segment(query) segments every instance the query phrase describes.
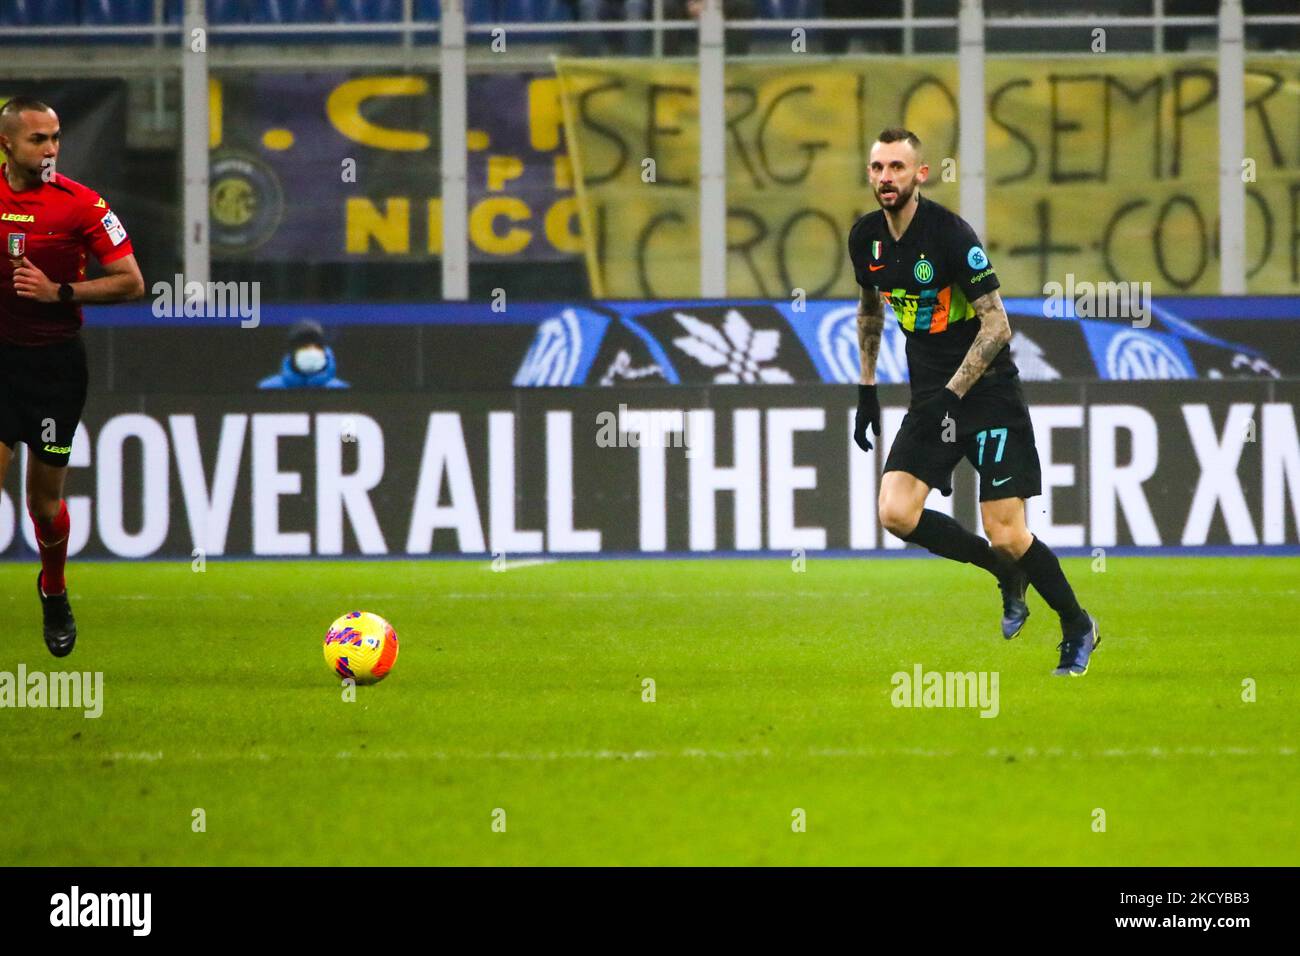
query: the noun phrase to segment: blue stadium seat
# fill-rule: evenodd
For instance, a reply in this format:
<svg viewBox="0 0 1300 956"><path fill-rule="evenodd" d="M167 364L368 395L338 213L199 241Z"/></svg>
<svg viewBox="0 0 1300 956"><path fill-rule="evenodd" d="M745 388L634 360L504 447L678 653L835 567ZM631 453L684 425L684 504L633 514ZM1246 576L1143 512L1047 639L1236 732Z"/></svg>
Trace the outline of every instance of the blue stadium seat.
<svg viewBox="0 0 1300 956"><path fill-rule="evenodd" d="M154 0L81 0L80 23L90 27L143 25L152 24L154 16ZM109 35L91 31L85 39L77 37L75 42L96 44L154 45L154 35L124 36L119 34Z"/></svg>
<svg viewBox="0 0 1300 956"><path fill-rule="evenodd" d="M254 0L249 12L251 23L288 24L304 22L332 22L335 18L334 4L327 0Z"/></svg>
<svg viewBox="0 0 1300 956"><path fill-rule="evenodd" d="M495 20L508 23L516 22L533 23L558 22L572 22L572 7L558 0L498 0ZM521 33L517 38L519 42L532 43L557 43L564 42L566 37L563 33Z"/></svg>
<svg viewBox="0 0 1300 956"><path fill-rule="evenodd" d="M503 0L463 0L467 23L485 23L497 21L501 19L497 14L497 8ZM437 22L441 21L441 9L440 0L415 0L413 7L413 18L417 21L427 22L432 21ZM400 20L400 4L396 19ZM365 0L358 0L364 4Z"/></svg>
<svg viewBox="0 0 1300 956"><path fill-rule="evenodd" d="M249 0L207 0L206 11L208 22L216 24L229 23L250 23ZM169 23L177 23L183 19L183 0L166 0L166 11L165 20Z"/></svg>
<svg viewBox="0 0 1300 956"><path fill-rule="evenodd" d="M808 19L822 16L821 0L763 0L761 16L765 16L775 19Z"/></svg>
<svg viewBox="0 0 1300 956"><path fill-rule="evenodd" d="M9 26L50 26L77 25L79 21L78 14L77 0L4 0L0 5L0 25Z"/></svg>
<svg viewBox="0 0 1300 956"><path fill-rule="evenodd" d="M488 23L500 19L496 15L496 10L499 0L463 0L467 23ZM424 21L440 21L441 17L440 0L415 0L413 17L417 20Z"/></svg>
<svg viewBox="0 0 1300 956"><path fill-rule="evenodd" d="M153 22L153 0L81 0L81 13L80 22L87 25L102 26L147 24Z"/></svg>
<svg viewBox="0 0 1300 956"><path fill-rule="evenodd" d="M532 0L532 19L543 22L572 22L575 18L574 6L562 0Z"/></svg>
<svg viewBox="0 0 1300 956"><path fill-rule="evenodd" d="M402 18L402 0L338 0L338 20L345 22L399 22ZM413 17L419 18L418 13L413 12Z"/></svg>
<svg viewBox="0 0 1300 956"><path fill-rule="evenodd" d="M247 35L235 40L228 38L226 42L260 43L334 43L355 41L356 36L337 33L315 32L299 32L293 28L299 25L346 22L342 14L339 0L250 0L250 21L259 24L274 24L286 27L283 33ZM374 35L366 35L366 39L375 39Z"/></svg>
<svg viewBox="0 0 1300 956"><path fill-rule="evenodd" d="M214 24L231 23L246 23L251 22L250 0L207 0L207 17L209 22Z"/></svg>
<svg viewBox="0 0 1300 956"><path fill-rule="evenodd" d="M505 22L533 22L544 19L536 15L534 0L503 0L498 6L496 19Z"/></svg>

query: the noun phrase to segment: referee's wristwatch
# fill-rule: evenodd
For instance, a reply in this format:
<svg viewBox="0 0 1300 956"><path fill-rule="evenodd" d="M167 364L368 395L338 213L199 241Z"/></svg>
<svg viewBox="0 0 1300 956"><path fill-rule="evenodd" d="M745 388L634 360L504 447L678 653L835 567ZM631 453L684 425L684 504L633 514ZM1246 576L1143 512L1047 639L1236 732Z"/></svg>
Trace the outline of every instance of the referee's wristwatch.
<svg viewBox="0 0 1300 956"><path fill-rule="evenodd" d="M72 285L68 283L61 283L58 289L58 300L62 303L71 303L74 298L74 291Z"/></svg>

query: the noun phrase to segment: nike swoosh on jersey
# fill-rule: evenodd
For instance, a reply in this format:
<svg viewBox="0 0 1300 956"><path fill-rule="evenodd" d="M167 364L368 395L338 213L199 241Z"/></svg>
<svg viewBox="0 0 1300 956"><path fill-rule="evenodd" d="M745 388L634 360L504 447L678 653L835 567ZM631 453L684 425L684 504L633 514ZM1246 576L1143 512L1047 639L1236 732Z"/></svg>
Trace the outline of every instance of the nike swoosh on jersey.
<svg viewBox="0 0 1300 956"><path fill-rule="evenodd" d="M1012 476L1008 476L1003 478L991 481L994 488L999 486L1010 480Z"/></svg>
<svg viewBox="0 0 1300 956"><path fill-rule="evenodd" d="M885 268L885 263L880 265L869 265L869 271L873 272Z"/></svg>

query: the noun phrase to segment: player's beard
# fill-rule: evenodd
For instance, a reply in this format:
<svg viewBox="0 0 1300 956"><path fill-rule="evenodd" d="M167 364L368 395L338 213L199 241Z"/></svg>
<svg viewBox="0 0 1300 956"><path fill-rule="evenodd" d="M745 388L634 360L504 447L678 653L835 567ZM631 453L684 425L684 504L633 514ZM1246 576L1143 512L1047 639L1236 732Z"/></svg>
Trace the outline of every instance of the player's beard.
<svg viewBox="0 0 1300 956"><path fill-rule="evenodd" d="M916 188L916 183L914 182L905 188L895 187L896 192L891 200L887 201L882 197L878 188L876 191L876 199L881 208L893 211L904 208L910 200Z"/></svg>
<svg viewBox="0 0 1300 956"><path fill-rule="evenodd" d="M42 183L44 166L38 163L36 167L7 156L5 160L22 181L28 184L37 184ZM53 164L51 164L51 172L48 176L52 179Z"/></svg>

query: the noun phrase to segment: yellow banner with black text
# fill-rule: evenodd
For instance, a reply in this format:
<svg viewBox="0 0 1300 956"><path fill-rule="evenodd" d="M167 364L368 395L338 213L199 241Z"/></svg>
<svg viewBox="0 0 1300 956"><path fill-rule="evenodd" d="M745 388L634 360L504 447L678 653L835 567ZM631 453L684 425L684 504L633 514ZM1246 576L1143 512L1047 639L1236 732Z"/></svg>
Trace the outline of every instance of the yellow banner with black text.
<svg viewBox="0 0 1300 956"><path fill-rule="evenodd" d="M1219 291L1217 65L1213 57L1099 56L1061 60L1003 58L986 61L986 227L982 238L1007 295L1040 295L1048 282L1148 282L1154 294L1211 294ZM728 64L726 99L728 295L757 297L852 296L856 288L846 252L847 231L858 216L877 207L867 178L868 150L884 127L904 125L922 137L929 175L924 194L958 211L963 160L958 151L957 70L952 59L860 57L849 60L749 61ZM699 292L699 149L698 72L691 61L559 60L557 67L592 290L597 297L693 296ZM1239 153L1247 200L1247 282L1252 294L1293 294L1300 290L1300 60L1256 55L1246 62L1246 141Z"/></svg>

